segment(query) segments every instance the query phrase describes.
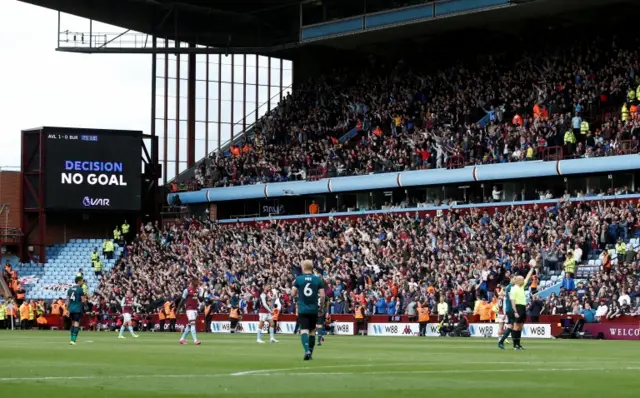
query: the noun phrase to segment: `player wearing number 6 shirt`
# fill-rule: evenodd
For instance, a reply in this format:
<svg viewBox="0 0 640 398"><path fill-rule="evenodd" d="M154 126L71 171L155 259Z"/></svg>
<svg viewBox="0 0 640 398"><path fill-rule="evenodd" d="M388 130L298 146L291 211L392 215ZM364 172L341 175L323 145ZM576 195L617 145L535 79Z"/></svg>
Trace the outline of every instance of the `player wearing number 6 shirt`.
<svg viewBox="0 0 640 398"><path fill-rule="evenodd" d="M125 326L134 338L139 338L134 332L132 324L132 316L134 307L137 307L138 305L134 298L131 290L127 291L127 292L125 297L121 300L120 304L122 308L123 324L122 324L118 338L121 339L125 339L124 334Z"/></svg>
<svg viewBox="0 0 640 398"><path fill-rule="evenodd" d="M185 339L191 332L195 346L201 344L197 338L196 327L196 321L201 301L204 295L204 290L200 287L200 283L198 279L193 279L190 286L183 291L181 302L185 303L187 319L188 319L188 323L185 327L184 331L179 342L181 344L187 344Z"/></svg>
<svg viewBox="0 0 640 398"><path fill-rule="evenodd" d="M313 264L311 260L306 260L301 263L302 274L295 279L291 294L298 297L298 319L300 323L300 328L301 340L305 353L304 360L311 360L316 338L315 336L316 326L318 324L319 302L324 302L325 297L324 284L321 278L313 274Z"/></svg>

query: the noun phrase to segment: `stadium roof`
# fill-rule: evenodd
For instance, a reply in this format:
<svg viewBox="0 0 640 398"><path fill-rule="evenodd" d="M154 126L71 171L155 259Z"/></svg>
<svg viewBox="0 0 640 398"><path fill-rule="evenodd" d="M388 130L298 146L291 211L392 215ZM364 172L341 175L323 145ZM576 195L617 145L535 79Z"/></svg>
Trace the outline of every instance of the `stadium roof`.
<svg viewBox="0 0 640 398"><path fill-rule="evenodd" d="M319 0L84 0L19 0L32 4L167 39L223 49L231 53L263 53L293 59L291 51L299 48L300 10L300 3L320 4ZM442 18L359 34L354 34L310 43L305 45L361 50L365 52L391 54L408 46L438 37L442 33L467 29L495 34L514 34L528 28L526 23L513 23L514 21L533 20L539 25L541 17L547 17L550 26L577 22L581 15L591 18L603 18L606 13L628 13L639 12L637 0L512 0L512 5L488 12L473 12L455 16L455 23L449 18ZM147 48L128 50L105 48L106 52L150 52L155 50ZM190 52L194 49L180 48L178 52ZM341 0L346 4L363 0ZM200 52L207 50L195 49Z"/></svg>
<svg viewBox="0 0 640 398"><path fill-rule="evenodd" d="M182 41L217 47L233 46L238 47L267 47L297 40L298 27L300 22L299 9L300 0L90 0L21 0L28 3L140 32Z"/></svg>

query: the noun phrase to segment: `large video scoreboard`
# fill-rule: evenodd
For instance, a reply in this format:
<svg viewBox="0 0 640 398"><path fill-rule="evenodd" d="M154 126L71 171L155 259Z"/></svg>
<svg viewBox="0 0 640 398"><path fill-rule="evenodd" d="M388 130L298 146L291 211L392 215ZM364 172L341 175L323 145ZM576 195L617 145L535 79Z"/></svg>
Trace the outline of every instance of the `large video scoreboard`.
<svg viewBox="0 0 640 398"><path fill-rule="evenodd" d="M50 210L100 210L139 211L141 204L141 182L142 172L141 149L142 132L137 131L50 128L45 128L46 150L45 160L46 174L46 208Z"/></svg>

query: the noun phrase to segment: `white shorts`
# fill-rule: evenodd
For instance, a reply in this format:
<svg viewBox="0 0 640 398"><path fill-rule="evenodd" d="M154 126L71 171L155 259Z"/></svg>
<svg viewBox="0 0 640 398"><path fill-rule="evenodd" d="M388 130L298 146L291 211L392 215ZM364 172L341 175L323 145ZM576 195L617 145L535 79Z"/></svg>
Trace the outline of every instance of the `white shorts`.
<svg viewBox="0 0 640 398"><path fill-rule="evenodd" d="M196 310L187 310L186 313L188 321L194 321L196 320L198 315L198 311Z"/></svg>
<svg viewBox="0 0 640 398"><path fill-rule="evenodd" d="M497 314L497 320L496 318L497 323L505 323L507 322L507 318L506 314Z"/></svg>
<svg viewBox="0 0 640 398"><path fill-rule="evenodd" d="M123 313L123 322L128 323L126 322L131 322L132 318L132 314L128 313Z"/></svg>
<svg viewBox="0 0 640 398"><path fill-rule="evenodd" d="M259 313L259 321L263 322L268 321L272 321L272 314L268 313Z"/></svg>

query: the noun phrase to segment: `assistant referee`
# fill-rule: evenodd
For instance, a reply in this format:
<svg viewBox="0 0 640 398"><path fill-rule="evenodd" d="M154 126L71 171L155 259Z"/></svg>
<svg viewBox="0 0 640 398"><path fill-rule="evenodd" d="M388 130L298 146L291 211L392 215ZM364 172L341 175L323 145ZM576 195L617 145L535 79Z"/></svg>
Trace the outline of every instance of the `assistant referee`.
<svg viewBox="0 0 640 398"><path fill-rule="evenodd" d="M513 342L513 346L515 350L521 350L525 349L520 344L522 332L526 318L526 297L524 287L525 278L521 276L517 276L514 285L510 290L511 297L511 301L514 306L515 319L512 332Z"/></svg>

